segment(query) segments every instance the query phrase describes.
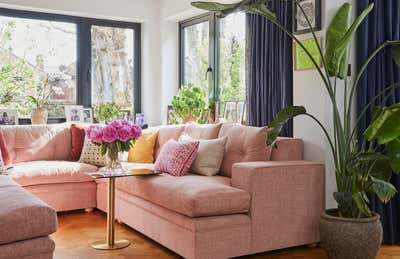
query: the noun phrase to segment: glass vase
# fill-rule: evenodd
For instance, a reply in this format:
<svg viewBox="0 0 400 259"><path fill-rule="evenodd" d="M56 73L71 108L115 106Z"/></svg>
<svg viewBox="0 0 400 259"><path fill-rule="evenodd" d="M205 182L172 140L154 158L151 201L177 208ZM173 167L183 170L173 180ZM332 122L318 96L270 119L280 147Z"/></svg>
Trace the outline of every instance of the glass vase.
<svg viewBox="0 0 400 259"><path fill-rule="evenodd" d="M119 155L120 151L117 145L117 143L110 143L107 150L107 160L108 158L107 165L107 169L112 170L117 170L122 169L122 168Z"/></svg>

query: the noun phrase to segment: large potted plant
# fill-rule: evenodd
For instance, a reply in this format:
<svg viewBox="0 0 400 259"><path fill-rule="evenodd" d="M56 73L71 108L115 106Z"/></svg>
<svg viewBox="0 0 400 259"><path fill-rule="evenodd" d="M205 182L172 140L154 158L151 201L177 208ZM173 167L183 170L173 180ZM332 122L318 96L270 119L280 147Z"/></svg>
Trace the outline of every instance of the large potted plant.
<svg viewBox="0 0 400 259"><path fill-rule="evenodd" d="M28 101L30 101L34 107L31 114L31 123L34 124L47 124L48 114L46 107L48 104L50 97L51 92L49 80L48 78L45 78L41 84L39 84L36 90L36 95L27 96Z"/></svg>
<svg viewBox="0 0 400 259"><path fill-rule="evenodd" d="M204 115L207 110L206 98L206 94L204 90L199 87L189 84L191 85L182 86L179 90L177 94L173 98L172 102L173 112L173 116L176 118L181 119L183 123L191 122L192 121L196 121Z"/></svg>
<svg viewBox="0 0 400 259"><path fill-rule="evenodd" d="M361 258L366 259L375 258L380 246L382 237L382 229L378 215L371 211L368 205L368 194L376 195L384 202L388 201L396 194L396 188L389 182L393 173L400 174L400 103L389 107L372 108L378 98L387 99L398 88L398 84L389 86L376 95L359 115L354 122L352 121L354 97L360 80L368 65L381 50L390 50L396 64L400 65L400 41L387 41L374 51L357 73L353 82L348 81L347 74L350 45L354 34L361 23L373 8L372 3L351 23L351 5L347 3L343 4L338 10L327 30L326 41L326 51L323 53L311 25L301 5L295 0L294 3L304 15L314 38L317 43L322 60L322 69L301 41L279 22L274 12L269 9L266 4L269 0L245 0L237 3L229 4L210 2L192 2L193 6L206 10L215 12L218 17L222 18L234 12L239 11L262 15L281 29L299 45L310 59L319 73L332 105L333 132L329 133L326 126L302 106L289 106L279 112L269 126L271 130L267 137L267 143L273 145L283 126L288 120L300 115L308 116L320 126L328 141L335 166L337 190L333 195L338 205L336 209L328 209L323 213L321 223L321 240L330 258ZM361 118L368 112L373 113L373 121L364 134L363 143L357 143L356 132ZM345 108L339 107L337 87L344 86L342 99ZM343 80L343 84L337 83Z"/></svg>

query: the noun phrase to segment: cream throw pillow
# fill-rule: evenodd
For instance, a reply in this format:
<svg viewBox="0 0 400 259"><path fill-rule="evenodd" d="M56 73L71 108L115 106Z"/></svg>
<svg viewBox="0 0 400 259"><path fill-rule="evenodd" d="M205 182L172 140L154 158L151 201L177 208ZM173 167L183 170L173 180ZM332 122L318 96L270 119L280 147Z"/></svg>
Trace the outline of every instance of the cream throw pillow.
<svg viewBox="0 0 400 259"><path fill-rule="evenodd" d="M79 161L81 163L85 163L97 166L104 166L107 164L107 160L106 156L102 156L101 153L101 147L94 144L86 137L85 138L85 139L83 147Z"/></svg>
<svg viewBox="0 0 400 259"><path fill-rule="evenodd" d="M226 137L215 139L194 139L184 133L179 138L180 141L199 141L199 145L196 157L189 170L189 172L206 176L213 176L218 174L223 160L227 139Z"/></svg>

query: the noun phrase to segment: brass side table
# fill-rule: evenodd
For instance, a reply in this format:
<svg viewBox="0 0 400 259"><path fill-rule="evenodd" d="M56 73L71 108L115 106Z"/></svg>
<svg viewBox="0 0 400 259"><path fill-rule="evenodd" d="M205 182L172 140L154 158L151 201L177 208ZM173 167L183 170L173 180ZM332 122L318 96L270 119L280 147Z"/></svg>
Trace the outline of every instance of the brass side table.
<svg viewBox="0 0 400 259"><path fill-rule="evenodd" d="M130 241L123 239L115 240L115 182L116 178L123 177L134 176L155 175L160 174L148 169L135 169L130 171L118 170L103 170L98 172L92 173L85 173L94 178L99 179L108 178L108 201L107 224L107 239L103 240L97 241L91 244L92 247L99 250L110 250L121 249L130 246Z"/></svg>

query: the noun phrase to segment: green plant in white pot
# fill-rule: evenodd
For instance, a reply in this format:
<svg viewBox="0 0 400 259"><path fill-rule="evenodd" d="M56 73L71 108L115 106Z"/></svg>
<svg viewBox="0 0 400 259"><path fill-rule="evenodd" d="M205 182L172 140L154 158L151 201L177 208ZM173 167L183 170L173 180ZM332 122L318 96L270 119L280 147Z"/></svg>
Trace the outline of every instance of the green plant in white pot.
<svg viewBox="0 0 400 259"><path fill-rule="evenodd" d="M48 105L50 97L51 91L49 80L50 79L46 78L38 86L36 90L36 95L34 96L27 96L28 101L31 102L31 103L34 107L31 114L31 123L34 124L47 124L48 114L46 107Z"/></svg>
<svg viewBox="0 0 400 259"><path fill-rule="evenodd" d="M197 121L202 118L207 111L206 94L204 90L199 87L189 84L191 85L186 85L181 87L178 92L173 98L172 102L173 112L172 116L176 118L176 122L181 122L185 123L193 121Z"/></svg>
<svg viewBox="0 0 400 259"><path fill-rule="evenodd" d="M229 4L210 2L192 2L193 6L206 10L216 12L217 16L221 18L238 11L261 15L265 17L281 29L299 45L310 59L319 73L325 88L329 96L332 107L333 133L329 133L326 126L302 106L289 106L279 112L269 126L271 130L267 137L267 143L273 145L283 126L288 120L300 115L309 117L319 125L328 140L335 167L337 190L333 195L338 205L335 209L326 210L322 215L321 224L321 240L330 258L360 258L364 259L375 258L380 246L382 238L382 229L378 215L371 211L368 205L368 194L374 194L384 202L389 201L396 193L395 187L389 182L393 173L400 174L400 103L389 107L372 108L374 102L380 98L385 100L392 95L398 84L389 86L376 95L359 115L354 124L352 121L354 98L360 80L368 65L381 50L390 50L396 64L400 65L400 41L387 41L374 51L357 73L353 82L349 82L347 77L349 60L349 50L355 32L364 19L373 10L373 4L369 5L352 23L351 18L351 5L347 3L343 4L338 10L327 30L326 41L326 51L323 53L308 18L298 0L294 0L294 4L304 15L307 21L322 58L322 69L301 41L279 22L274 12L267 7L268 0L245 0L237 3ZM360 120L368 112L372 112L373 120L364 135L364 143L357 143L356 134ZM339 97L343 100L344 108L338 106L338 87L343 87L343 95ZM344 83L338 84L339 80Z"/></svg>

